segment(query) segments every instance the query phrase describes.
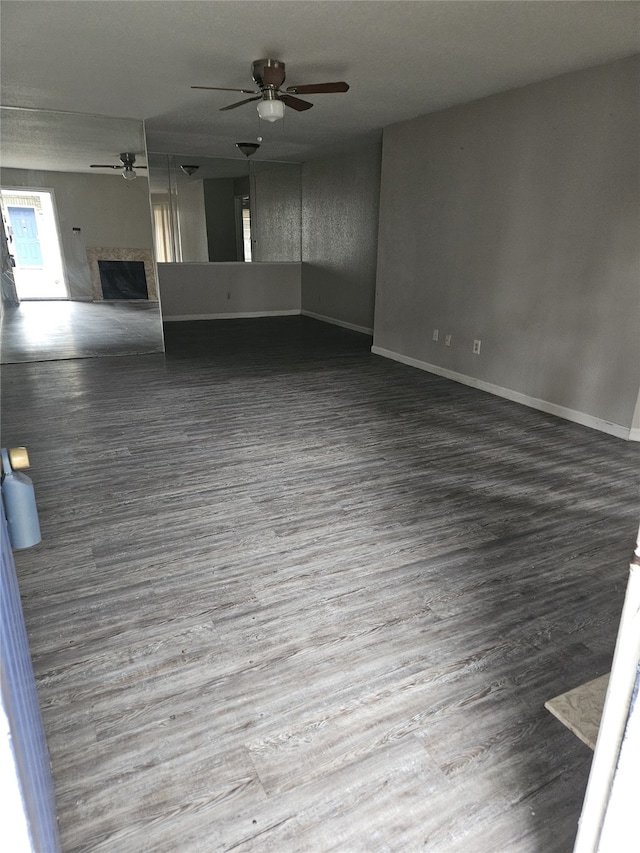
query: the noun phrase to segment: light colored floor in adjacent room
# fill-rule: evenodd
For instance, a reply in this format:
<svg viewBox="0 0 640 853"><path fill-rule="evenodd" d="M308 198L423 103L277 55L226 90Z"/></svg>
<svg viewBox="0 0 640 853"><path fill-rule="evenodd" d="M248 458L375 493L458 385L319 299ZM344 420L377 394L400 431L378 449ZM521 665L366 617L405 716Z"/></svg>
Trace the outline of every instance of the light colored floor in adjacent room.
<svg viewBox="0 0 640 853"><path fill-rule="evenodd" d="M545 700L609 671L640 507L635 482L639 447L372 355L369 338L304 317L169 324L167 354L8 365L3 370L3 444L29 446L44 542L15 556L55 780L64 851L187 853L202 851L506 853L570 853L593 752L544 709Z"/></svg>
<svg viewBox="0 0 640 853"><path fill-rule="evenodd" d="M545 707L585 743L592 749L595 749L609 681L608 673L550 699L545 703Z"/></svg>

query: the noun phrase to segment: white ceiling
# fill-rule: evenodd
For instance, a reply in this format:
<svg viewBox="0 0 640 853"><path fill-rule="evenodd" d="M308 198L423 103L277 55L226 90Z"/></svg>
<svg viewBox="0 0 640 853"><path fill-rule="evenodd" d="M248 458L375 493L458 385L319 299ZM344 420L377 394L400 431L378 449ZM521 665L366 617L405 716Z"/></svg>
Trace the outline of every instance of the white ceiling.
<svg viewBox="0 0 640 853"><path fill-rule="evenodd" d="M1 104L145 119L150 150L219 157L238 157L234 143L264 137L259 156L267 159L302 160L378 137L386 125L567 72L621 58L639 52L640 3L590 0L476 0L411 0L288 0L281 2L242 0L38 0L3 0L1 42ZM346 80L351 86L349 93L308 96L315 107L301 114L288 110L285 120L271 125L258 120L254 103L223 113L218 108L246 96L230 92L191 91L191 84L252 88L250 62L267 56L287 62L287 84Z"/></svg>

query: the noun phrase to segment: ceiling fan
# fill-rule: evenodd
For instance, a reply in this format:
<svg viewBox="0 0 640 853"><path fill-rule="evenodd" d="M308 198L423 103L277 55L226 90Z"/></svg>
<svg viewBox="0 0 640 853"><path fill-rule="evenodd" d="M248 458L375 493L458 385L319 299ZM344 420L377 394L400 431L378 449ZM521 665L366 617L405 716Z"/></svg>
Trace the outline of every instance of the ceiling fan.
<svg viewBox="0 0 640 853"><path fill-rule="evenodd" d="M345 82L336 82L288 86L285 90L280 90L285 80L285 63L275 59L259 59L252 63L252 76L259 91L255 90L207 86L191 86L192 89L201 89L239 92L252 95L252 97L222 107L221 111L229 110L257 100L257 109L260 118L272 122L284 117L284 107L287 106L297 111L309 110L314 104L295 96L301 94L338 93L349 91L349 85Z"/></svg>
<svg viewBox="0 0 640 853"><path fill-rule="evenodd" d="M125 180L135 180L137 176L134 165L136 160L136 155L133 153L125 152L118 155L121 161L121 165L103 164L91 164L89 168L122 169L122 175ZM135 167L138 169L147 169L147 166L142 166L140 165Z"/></svg>

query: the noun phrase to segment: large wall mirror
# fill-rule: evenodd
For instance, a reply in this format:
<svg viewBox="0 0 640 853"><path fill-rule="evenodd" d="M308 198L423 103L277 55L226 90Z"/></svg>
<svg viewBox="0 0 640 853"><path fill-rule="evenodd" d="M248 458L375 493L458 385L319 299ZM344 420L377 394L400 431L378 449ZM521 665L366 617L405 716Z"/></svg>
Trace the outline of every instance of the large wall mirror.
<svg viewBox="0 0 640 853"><path fill-rule="evenodd" d="M299 163L247 160L243 157L224 159L149 152L149 175L158 262L299 262L301 258L301 168Z"/></svg>
<svg viewBox="0 0 640 853"><path fill-rule="evenodd" d="M136 120L5 107L1 108L2 168L0 172L2 223L0 230L2 257L2 321L1 354L3 363L158 352L164 349L155 264L144 131L142 123Z"/></svg>

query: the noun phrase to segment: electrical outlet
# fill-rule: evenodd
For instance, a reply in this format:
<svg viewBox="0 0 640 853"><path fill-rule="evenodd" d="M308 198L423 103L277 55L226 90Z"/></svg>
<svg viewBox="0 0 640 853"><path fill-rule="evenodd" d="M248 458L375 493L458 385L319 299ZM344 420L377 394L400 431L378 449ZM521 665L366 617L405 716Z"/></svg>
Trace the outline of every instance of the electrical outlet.
<svg viewBox="0 0 640 853"><path fill-rule="evenodd" d="M439 340L439 331L438 329L434 329L433 331L432 340L436 342Z"/></svg>
<svg viewBox="0 0 640 853"><path fill-rule="evenodd" d="M227 300L230 300L231 298L231 293L232 292L228 291L226 296Z"/></svg>
<svg viewBox="0 0 640 853"><path fill-rule="evenodd" d="M451 346L452 336L451 334L447 334L446 336L445 334L445 345L446 347L450 347Z"/></svg>
<svg viewBox="0 0 640 853"><path fill-rule="evenodd" d="M473 353L478 355L480 354L481 346L481 340L477 339L475 339L473 343Z"/></svg>

